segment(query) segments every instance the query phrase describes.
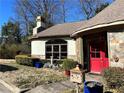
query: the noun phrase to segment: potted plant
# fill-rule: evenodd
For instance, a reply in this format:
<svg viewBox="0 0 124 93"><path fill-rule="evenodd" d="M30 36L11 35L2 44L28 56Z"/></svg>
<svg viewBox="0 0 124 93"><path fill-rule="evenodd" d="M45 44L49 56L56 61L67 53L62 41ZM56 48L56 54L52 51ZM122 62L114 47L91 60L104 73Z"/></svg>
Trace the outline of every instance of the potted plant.
<svg viewBox="0 0 124 93"><path fill-rule="evenodd" d="M64 70L64 72L66 76L70 76L70 69L72 69L76 67L77 63L75 62L73 61L75 60L69 59L64 59L63 62L62 66Z"/></svg>

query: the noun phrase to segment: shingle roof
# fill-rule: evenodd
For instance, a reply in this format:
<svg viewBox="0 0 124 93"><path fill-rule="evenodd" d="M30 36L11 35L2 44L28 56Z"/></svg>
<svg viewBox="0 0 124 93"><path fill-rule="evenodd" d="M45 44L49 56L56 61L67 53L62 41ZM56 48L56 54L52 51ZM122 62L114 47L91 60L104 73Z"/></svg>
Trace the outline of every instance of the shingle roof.
<svg viewBox="0 0 124 93"><path fill-rule="evenodd" d="M69 36L74 32L78 29L76 28L80 28L83 24L84 26L85 21L83 21L79 22L67 23L62 24L58 24L47 29L38 33L36 36L37 37L46 37L59 36Z"/></svg>
<svg viewBox="0 0 124 93"><path fill-rule="evenodd" d="M105 24L107 24L119 21L124 21L124 0L117 0L115 1L110 5L99 13L94 17L90 19L83 25L82 26L82 27L78 29L78 31L84 29L95 26Z"/></svg>
<svg viewBox="0 0 124 93"><path fill-rule="evenodd" d="M49 28L37 34L36 37L41 37L56 36L63 36L70 35L76 32L77 31L91 27L98 25L104 24L108 24L113 22L120 21L124 20L124 0L117 0L114 2L106 8L103 10L98 14L94 17L90 19L87 21L83 21L79 22L69 23L59 24Z"/></svg>

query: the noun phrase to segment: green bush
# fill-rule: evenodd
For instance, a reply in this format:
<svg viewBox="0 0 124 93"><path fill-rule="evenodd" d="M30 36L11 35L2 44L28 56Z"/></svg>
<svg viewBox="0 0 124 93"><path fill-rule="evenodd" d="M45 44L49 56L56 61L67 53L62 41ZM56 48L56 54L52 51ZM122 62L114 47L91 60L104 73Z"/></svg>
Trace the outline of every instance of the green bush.
<svg viewBox="0 0 124 93"><path fill-rule="evenodd" d="M15 58L16 62L21 65L33 66L33 59L30 57L26 55L17 55Z"/></svg>
<svg viewBox="0 0 124 93"><path fill-rule="evenodd" d="M62 60L58 60L56 63L60 65L64 63L62 62L66 59L60 59Z"/></svg>
<svg viewBox="0 0 124 93"><path fill-rule="evenodd" d="M15 58L16 62L21 65L34 66L35 62L41 63L42 65L48 62L49 61L37 58L33 58L29 55L17 55Z"/></svg>
<svg viewBox="0 0 124 93"><path fill-rule="evenodd" d="M109 88L113 88L117 89L123 86L124 86L124 69L120 68L113 67L106 69L103 71L103 76L105 79Z"/></svg>
<svg viewBox="0 0 124 93"><path fill-rule="evenodd" d="M40 58L40 62L42 62L44 64L49 62L50 64L50 61L49 60L41 59Z"/></svg>
<svg viewBox="0 0 124 93"><path fill-rule="evenodd" d="M69 70L75 68L77 64L78 63L71 59L64 59L63 62L62 66L64 70Z"/></svg>
<svg viewBox="0 0 124 93"><path fill-rule="evenodd" d="M30 52L30 47L28 45L24 44L3 44L1 45L0 46L0 58L3 59L14 59L16 55L21 53L22 54L30 54L29 50Z"/></svg>

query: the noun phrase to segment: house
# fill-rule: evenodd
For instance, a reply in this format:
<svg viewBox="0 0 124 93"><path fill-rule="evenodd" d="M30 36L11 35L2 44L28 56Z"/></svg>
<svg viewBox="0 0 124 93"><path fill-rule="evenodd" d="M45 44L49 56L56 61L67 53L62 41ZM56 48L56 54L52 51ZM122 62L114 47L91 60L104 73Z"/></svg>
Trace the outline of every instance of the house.
<svg viewBox="0 0 124 93"><path fill-rule="evenodd" d="M50 59L52 55L54 60L57 60L65 58L73 59L81 63L84 67L86 69L93 73L101 73L102 70L109 67L124 67L124 0L116 0L110 5L94 17L86 21L85 21L70 23L59 24L42 31L38 33L36 28L41 27L41 21L39 16L38 19L37 26L38 27L34 28L33 35L31 43L31 49L32 47L31 55L36 57L36 56L41 58L42 59Z"/></svg>

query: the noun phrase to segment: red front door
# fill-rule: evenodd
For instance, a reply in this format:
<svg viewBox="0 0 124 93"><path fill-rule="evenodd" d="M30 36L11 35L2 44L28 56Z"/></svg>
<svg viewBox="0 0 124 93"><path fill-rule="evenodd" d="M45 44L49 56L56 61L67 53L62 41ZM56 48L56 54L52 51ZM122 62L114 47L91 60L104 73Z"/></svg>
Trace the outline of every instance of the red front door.
<svg viewBox="0 0 124 93"><path fill-rule="evenodd" d="M103 70L104 69L109 67L108 59L107 54L107 49L106 40L105 40L101 38L97 38L97 39L92 40L94 39L92 39L89 44L90 46L90 69L91 73L99 73L100 74Z"/></svg>

